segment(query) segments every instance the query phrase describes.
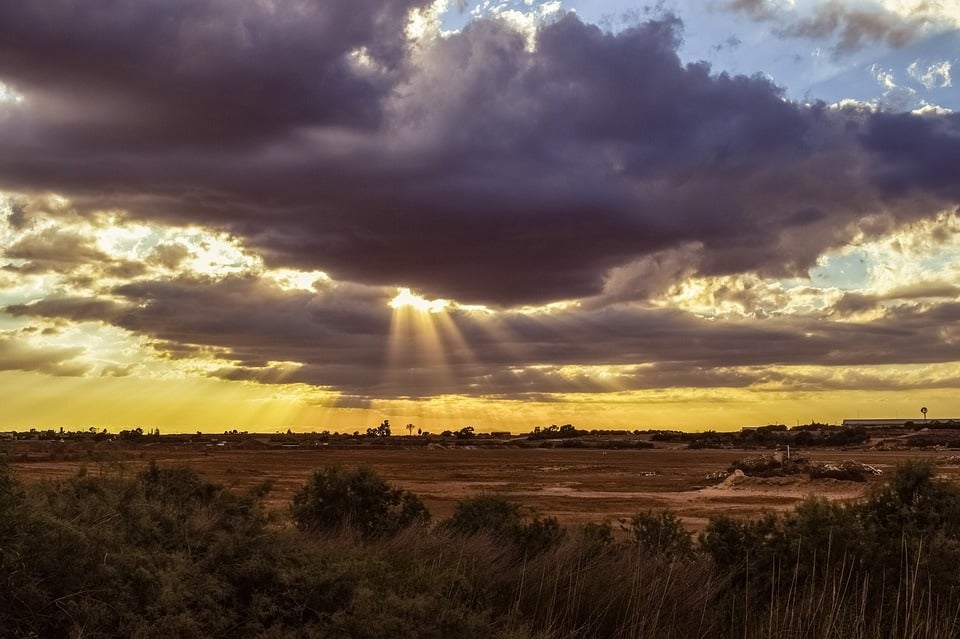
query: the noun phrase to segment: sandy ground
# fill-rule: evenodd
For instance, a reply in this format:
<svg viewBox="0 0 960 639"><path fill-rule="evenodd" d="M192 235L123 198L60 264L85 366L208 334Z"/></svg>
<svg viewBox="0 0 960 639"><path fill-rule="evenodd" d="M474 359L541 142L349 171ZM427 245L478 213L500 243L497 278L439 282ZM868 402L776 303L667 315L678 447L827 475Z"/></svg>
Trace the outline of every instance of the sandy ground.
<svg viewBox="0 0 960 639"><path fill-rule="evenodd" d="M712 472L726 469L734 460L755 456L763 451L663 449L631 450L430 448L249 450L187 446L144 445L106 455L87 454L87 458L51 461L39 455L37 461L15 461L12 465L17 475L28 482L71 476L83 466L88 473L133 473L147 461L189 466L207 479L242 490L268 481L273 486L268 499L274 507L283 507L316 469L332 464L373 467L384 478L419 495L437 519L450 515L457 500L479 493L500 493L543 515L553 515L566 525L617 520L645 510L669 508L694 530L702 528L711 516L722 513L751 518L769 510L784 511L811 495L834 499L857 499L884 477L866 483L798 478L744 478L713 485L705 477ZM862 461L889 473L897 464L910 457L937 460L940 474L960 478L960 467L950 453L929 451L812 450L801 453L810 460L822 462Z"/></svg>

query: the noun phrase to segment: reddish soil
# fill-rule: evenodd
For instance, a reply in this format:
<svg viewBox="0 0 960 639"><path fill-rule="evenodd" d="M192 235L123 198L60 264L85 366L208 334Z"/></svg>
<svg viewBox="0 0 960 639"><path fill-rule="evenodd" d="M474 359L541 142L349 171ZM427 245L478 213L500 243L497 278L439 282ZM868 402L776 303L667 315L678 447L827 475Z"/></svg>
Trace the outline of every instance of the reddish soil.
<svg viewBox="0 0 960 639"><path fill-rule="evenodd" d="M7 454L17 475L27 481L64 478L84 468L87 473L132 473L148 461L189 466L205 478L241 490L269 481L273 486L268 498L272 506L283 507L316 469L329 465L370 466L386 479L419 495L437 519L448 516L459 499L479 493L498 493L567 525L619 519L643 510L669 508L694 529L700 529L711 515L722 513L748 517L770 510L785 511L812 494L832 499L856 499L884 477L864 483L798 477L730 480L718 485L705 479L708 474L728 467L735 460L758 455L759 451L662 448L643 450L476 448L471 447L256 449L167 444L82 448L71 454L56 454L57 442L32 442L29 455L21 442L3 442L0 454ZM912 457L937 460L939 473L960 478L959 462L947 452L860 450L804 450L804 457L820 462L861 461L889 473L897 464Z"/></svg>

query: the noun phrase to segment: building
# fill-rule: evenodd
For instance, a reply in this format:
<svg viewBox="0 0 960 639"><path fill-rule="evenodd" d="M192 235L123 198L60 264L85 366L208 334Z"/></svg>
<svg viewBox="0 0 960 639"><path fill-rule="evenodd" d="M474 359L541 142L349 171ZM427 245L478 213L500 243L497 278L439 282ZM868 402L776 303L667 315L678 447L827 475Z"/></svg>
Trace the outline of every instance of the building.
<svg viewBox="0 0 960 639"><path fill-rule="evenodd" d="M842 426L847 427L884 428L911 427L928 425L950 425L955 424L960 428L960 418L931 419L919 418L911 418L907 419L895 418L861 419L843 419Z"/></svg>

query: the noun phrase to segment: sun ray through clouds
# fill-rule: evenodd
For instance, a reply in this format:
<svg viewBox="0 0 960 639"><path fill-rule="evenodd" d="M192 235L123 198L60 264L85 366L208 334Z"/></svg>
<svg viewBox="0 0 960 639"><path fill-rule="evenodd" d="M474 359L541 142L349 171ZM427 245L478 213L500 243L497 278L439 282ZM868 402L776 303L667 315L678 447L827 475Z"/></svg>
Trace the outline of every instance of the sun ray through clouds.
<svg viewBox="0 0 960 639"><path fill-rule="evenodd" d="M395 297L390 300L389 305L392 310L386 376L386 387L398 396L420 396L436 393L452 374L443 340L435 316L445 314L449 303L446 299L428 300L411 292L409 288L399 288Z"/></svg>

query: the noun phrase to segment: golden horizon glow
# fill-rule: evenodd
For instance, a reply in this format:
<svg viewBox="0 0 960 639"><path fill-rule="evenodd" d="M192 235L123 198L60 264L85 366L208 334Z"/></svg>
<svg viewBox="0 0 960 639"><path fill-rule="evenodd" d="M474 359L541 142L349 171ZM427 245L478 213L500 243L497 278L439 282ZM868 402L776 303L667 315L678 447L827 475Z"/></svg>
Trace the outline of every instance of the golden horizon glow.
<svg viewBox="0 0 960 639"><path fill-rule="evenodd" d="M901 391L837 391L829 393L686 388L620 392L563 394L548 401L445 395L424 399L375 400L363 407L345 406L335 393L319 393L307 387L290 385L280 387L212 379L155 380L150 386L134 378L51 378L33 373L1 371L0 384L11 393L0 419L0 430L56 429L83 430L94 427L112 432L133 428L160 428L162 433L222 432L235 429L257 433L286 432L360 432L389 418L396 435L406 435L402 427L409 423L434 434L471 425L479 432L508 431L518 434L531 431L535 426L571 423L581 429L642 430L671 429L691 431L736 430L744 426L772 424L798 425L813 421L839 423L843 418L919 417L919 406L929 406L928 419L960 416L960 408L951 390L923 390L905 396ZM60 404L62 397L74 398L69 407ZM100 409L109 404L109 413Z"/></svg>
<svg viewBox="0 0 960 639"><path fill-rule="evenodd" d="M658 381L658 363L605 364L600 361L564 362L562 349L547 361L537 361L538 345L529 342L530 335L589 335L591 300L563 300L539 305L493 309L442 298L430 299L404 286L393 289L332 280L323 270L267 269L262 258L233 236L198 226L175 227L131 221L112 211L72 217L70 200L47 193L41 205L62 215L59 225L43 219L23 233L0 219L0 249L27 238L43 247L67 239L78 260L35 272L18 272L30 259L8 259L11 276L0 272L0 303L13 305L66 297L124 305L131 302L113 289L126 282L177 282L182 288L198 281L205 287L232 277L274 300L298 300L296 309L385 304L390 318L383 363L369 371L374 383L355 397L297 381L311 360L283 361L268 357L245 363L226 341L180 339L183 352L169 351L163 338L99 321L0 313L0 377L7 396L0 428L104 425L114 430L139 426L161 427L166 432L228 429L361 431L386 419L400 426L410 423L435 432L472 425L479 431L506 430L524 433L536 425L571 422L582 428L633 428L727 429L773 422L839 421L844 418L910 415L922 404L941 416L960 415L954 390L960 371L958 362L844 367L817 365L714 366L704 373L704 387L671 387L696 381L682 370ZM744 323L764 318L819 318L848 294L875 298L878 305L831 318L832 323L883 319L889 308L930 308L935 301L958 301L953 283L960 279L960 219L947 212L823 254L809 279L768 279L755 274L684 278L645 303L651 308L671 308L703 319ZM142 264L132 275L107 274L99 258ZM958 329L944 325L937 334L944 345L960 343ZM10 199L0 197L0 213L12 214ZM478 358L479 348L496 350L496 358Z"/></svg>

